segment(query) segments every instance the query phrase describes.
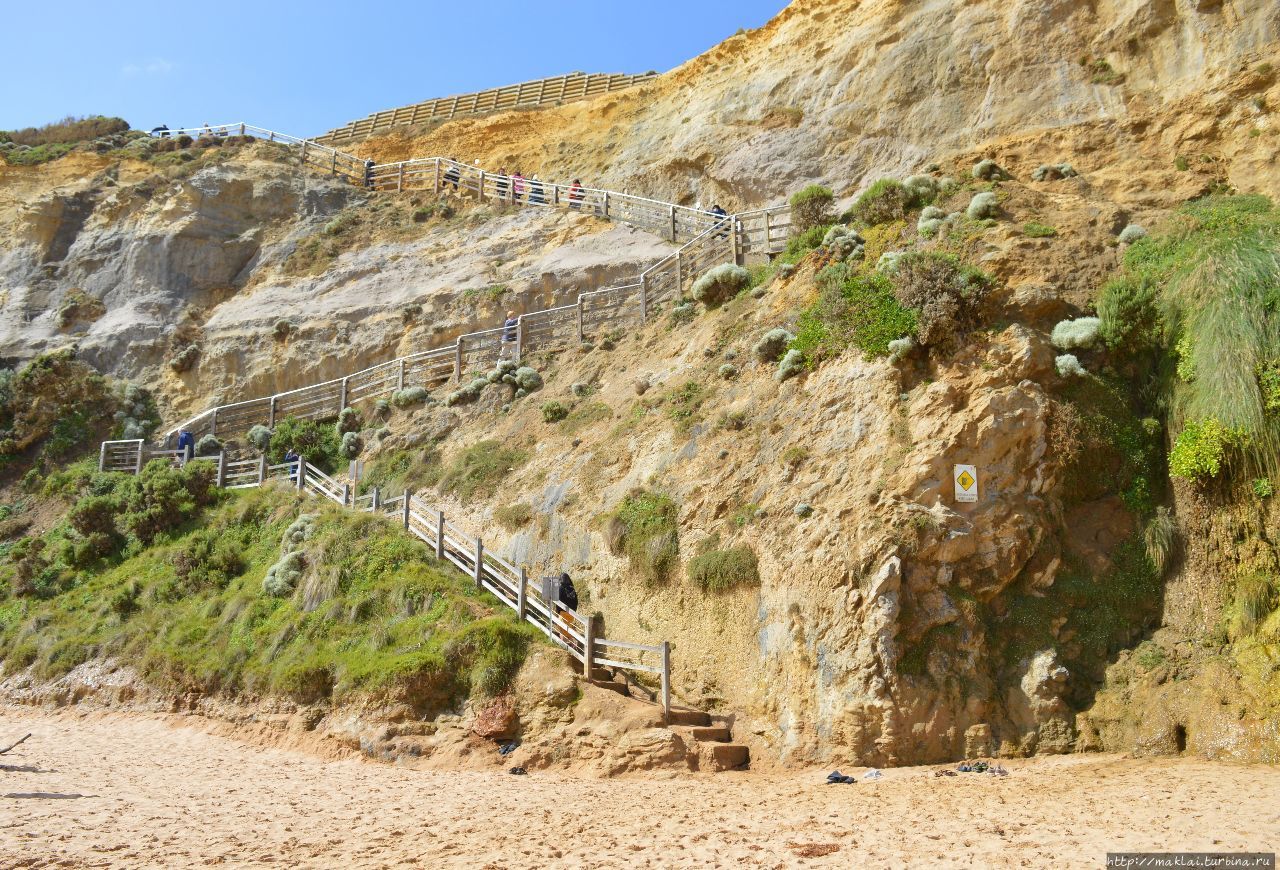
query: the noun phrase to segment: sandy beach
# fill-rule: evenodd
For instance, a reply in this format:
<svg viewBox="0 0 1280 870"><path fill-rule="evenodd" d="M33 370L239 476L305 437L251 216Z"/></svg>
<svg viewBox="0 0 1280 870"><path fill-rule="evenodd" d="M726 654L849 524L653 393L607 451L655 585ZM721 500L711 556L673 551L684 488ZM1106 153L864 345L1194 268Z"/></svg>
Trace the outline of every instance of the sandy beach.
<svg viewBox="0 0 1280 870"><path fill-rule="evenodd" d="M173 867L194 865L332 867L457 867L956 866L1101 866L1107 850L1274 851L1280 842L1280 769L1189 759L1129 759L1117 756L1079 755L1009 762L1009 777L969 774L937 778L934 767L887 770L879 780L826 786L824 769L775 774L732 773L678 778L597 780L535 771L524 777L497 773L410 770L358 759L333 760L208 733L205 720L118 713L42 712L28 708L0 707L0 746L31 731L32 739L0 759L0 867Z"/></svg>

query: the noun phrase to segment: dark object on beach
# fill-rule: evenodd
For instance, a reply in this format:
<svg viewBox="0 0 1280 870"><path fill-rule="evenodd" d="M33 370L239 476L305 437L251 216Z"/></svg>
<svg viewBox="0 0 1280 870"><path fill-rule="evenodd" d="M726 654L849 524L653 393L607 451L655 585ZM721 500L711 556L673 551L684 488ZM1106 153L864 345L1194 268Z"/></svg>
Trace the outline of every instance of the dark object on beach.
<svg viewBox="0 0 1280 870"><path fill-rule="evenodd" d="M857 781L855 777L842 774L837 770L828 775L827 780L827 784L853 784Z"/></svg>
<svg viewBox="0 0 1280 870"><path fill-rule="evenodd" d="M509 771L510 774L515 775L526 775L526 771L523 767L518 766L512 767Z"/></svg>
<svg viewBox="0 0 1280 870"><path fill-rule="evenodd" d="M0 749L0 755L5 754L24 742L32 736L29 732L14 743L4 748Z"/></svg>

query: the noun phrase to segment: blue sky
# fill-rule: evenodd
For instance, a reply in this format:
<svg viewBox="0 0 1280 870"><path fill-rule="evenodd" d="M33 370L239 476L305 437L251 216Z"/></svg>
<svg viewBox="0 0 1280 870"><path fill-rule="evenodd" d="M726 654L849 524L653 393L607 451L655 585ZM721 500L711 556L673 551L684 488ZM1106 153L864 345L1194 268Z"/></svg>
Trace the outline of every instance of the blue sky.
<svg viewBox="0 0 1280 870"><path fill-rule="evenodd" d="M743 28L759 27L783 8L788 0L561 0L538 3L509 0L478 0L472 3L404 2L330 4L232 0L191 0L133 5L92 0L15 4L4 12L5 75L0 76L0 130L38 125L72 114L120 115L138 128L246 121L295 134L313 135L372 112L426 99L570 72L639 72L670 69Z"/></svg>

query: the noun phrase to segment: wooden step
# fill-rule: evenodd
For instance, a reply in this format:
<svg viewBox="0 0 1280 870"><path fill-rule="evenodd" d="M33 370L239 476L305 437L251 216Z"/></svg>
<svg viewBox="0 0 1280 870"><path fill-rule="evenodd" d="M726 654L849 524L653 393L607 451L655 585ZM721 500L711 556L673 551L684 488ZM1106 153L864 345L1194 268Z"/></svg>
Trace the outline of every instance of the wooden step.
<svg viewBox="0 0 1280 870"><path fill-rule="evenodd" d="M706 742L698 744L699 769L705 771L716 772L739 769L745 769L749 764L749 750L747 746L738 744Z"/></svg>
<svg viewBox="0 0 1280 870"><path fill-rule="evenodd" d="M710 716L706 713L701 711L684 709L672 709L668 720L670 725L680 725L697 726L701 727L710 726L711 722Z"/></svg>
<svg viewBox="0 0 1280 870"><path fill-rule="evenodd" d="M714 725L710 726L696 726L691 729L691 735L695 741L717 742L725 743L730 740L730 729L724 725Z"/></svg>

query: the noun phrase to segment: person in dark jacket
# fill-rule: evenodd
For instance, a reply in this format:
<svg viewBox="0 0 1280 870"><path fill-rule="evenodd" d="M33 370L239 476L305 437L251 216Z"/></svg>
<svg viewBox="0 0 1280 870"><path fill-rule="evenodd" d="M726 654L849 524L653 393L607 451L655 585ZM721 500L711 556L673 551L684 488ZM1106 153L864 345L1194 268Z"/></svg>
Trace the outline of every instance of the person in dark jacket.
<svg viewBox="0 0 1280 870"><path fill-rule="evenodd" d="M374 184L373 174L375 163L372 159L367 159L364 164L364 186L367 188L373 188Z"/></svg>
<svg viewBox="0 0 1280 870"><path fill-rule="evenodd" d="M515 311L508 311L507 316L502 329L500 346L499 359L514 358L518 341L519 319Z"/></svg>
<svg viewBox="0 0 1280 870"><path fill-rule="evenodd" d="M184 462L193 455L195 443L193 434L187 428L180 431L177 442L177 448Z"/></svg>
<svg viewBox="0 0 1280 870"><path fill-rule="evenodd" d="M564 606L572 610L576 611L578 607L578 597L574 586L569 574L563 571L559 576L558 599Z"/></svg>
<svg viewBox="0 0 1280 870"><path fill-rule="evenodd" d="M296 482L299 463L299 455L291 448L284 454L284 461L289 464L289 474L290 480Z"/></svg>
<svg viewBox="0 0 1280 870"><path fill-rule="evenodd" d="M710 212L719 218L714 226L719 231L715 234L719 238L724 238L728 236L727 225L728 227L727 212L718 204L714 204Z"/></svg>

